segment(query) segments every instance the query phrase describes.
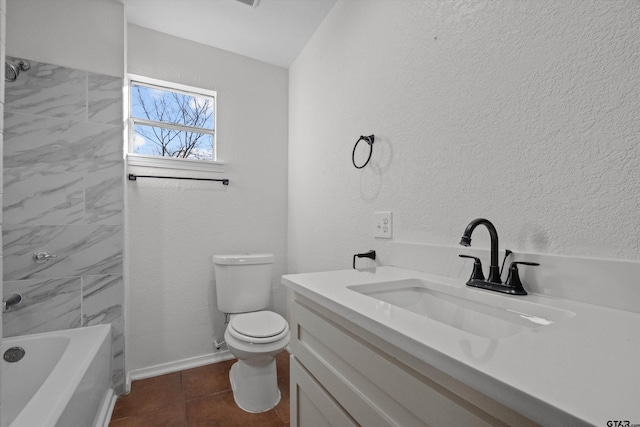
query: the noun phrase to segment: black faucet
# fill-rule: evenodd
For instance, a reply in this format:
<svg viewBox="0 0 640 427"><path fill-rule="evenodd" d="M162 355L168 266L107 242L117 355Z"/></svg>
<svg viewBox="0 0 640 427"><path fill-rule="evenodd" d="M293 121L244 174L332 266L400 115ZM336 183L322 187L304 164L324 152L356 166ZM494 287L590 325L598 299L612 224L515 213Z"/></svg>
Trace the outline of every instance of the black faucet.
<svg viewBox="0 0 640 427"><path fill-rule="evenodd" d="M466 284L470 286L515 295L527 295L519 279L517 267L518 264L535 265L540 264L525 262L515 262L511 264L509 277L506 283L502 284L500 272L498 265L498 252L499 252L497 231L494 226L489 220L483 218L479 218L474 220L467 226L461 239L460 244L467 247L471 246L471 235L477 226L482 224L486 226L489 232L491 240L491 264L489 270L489 276L486 281L483 276L481 263L479 259L465 255L460 255L460 257L471 258L475 258L473 274ZM507 254L511 252L507 250Z"/></svg>
<svg viewBox="0 0 640 427"><path fill-rule="evenodd" d="M471 246L471 235L477 226L481 224L486 226L489 232L491 241L491 262L489 270L489 276L487 281L493 283L500 284L502 283L498 263L498 234L493 224L489 220L482 218L478 218L469 223L460 241L460 245L467 247Z"/></svg>

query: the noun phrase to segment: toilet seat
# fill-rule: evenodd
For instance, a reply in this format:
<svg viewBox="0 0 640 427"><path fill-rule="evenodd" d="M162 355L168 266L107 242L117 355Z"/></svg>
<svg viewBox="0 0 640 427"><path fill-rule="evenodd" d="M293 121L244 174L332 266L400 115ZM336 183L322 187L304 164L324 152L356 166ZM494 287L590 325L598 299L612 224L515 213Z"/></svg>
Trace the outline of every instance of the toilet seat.
<svg viewBox="0 0 640 427"><path fill-rule="evenodd" d="M271 343L277 341L286 335L289 331L288 325L285 319L277 313L265 310L256 312L245 313L233 316L229 324L228 329L230 335L239 340L250 343L259 344Z"/></svg>

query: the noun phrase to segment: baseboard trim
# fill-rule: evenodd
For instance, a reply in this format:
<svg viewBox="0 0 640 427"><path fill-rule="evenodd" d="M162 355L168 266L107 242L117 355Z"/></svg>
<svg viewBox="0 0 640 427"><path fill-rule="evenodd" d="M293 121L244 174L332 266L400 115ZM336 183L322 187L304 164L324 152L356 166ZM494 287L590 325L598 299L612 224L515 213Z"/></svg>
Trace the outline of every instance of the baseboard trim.
<svg viewBox="0 0 640 427"><path fill-rule="evenodd" d="M115 394L113 389L109 389L105 395L103 401L97 415L96 421L95 419L94 423L94 427L108 427L111 420L112 413L118 396Z"/></svg>
<svg viewBox="0 0 640 427"><path fill-rule="evenodd" d="M132 381L149 378L157 376L180 371L232 359L235 357L227 350L219 352L175 361L130 371L128 377Z"/></svg>

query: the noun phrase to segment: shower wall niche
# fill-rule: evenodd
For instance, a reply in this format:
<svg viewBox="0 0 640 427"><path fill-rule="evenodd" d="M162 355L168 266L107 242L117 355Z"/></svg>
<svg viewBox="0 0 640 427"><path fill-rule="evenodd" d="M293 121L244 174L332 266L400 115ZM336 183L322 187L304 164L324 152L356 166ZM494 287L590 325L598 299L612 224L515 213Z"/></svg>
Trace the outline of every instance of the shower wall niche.
<svg viewBox="0 0 640 427"><path fill-rule="evenodd" d="M22 304L3 316L4 333L5 337L109 323L113 324L113 376L116 392L121 395L124 389L123 246L123 159L122 78L93 73L20 58L6 57L10 61L28 60L32 68L20 72L16 81L5 83L3 207L4 294L20 292L24 298ZM34 258L34 252L47 251L56 257L40 264Z"/></svg>

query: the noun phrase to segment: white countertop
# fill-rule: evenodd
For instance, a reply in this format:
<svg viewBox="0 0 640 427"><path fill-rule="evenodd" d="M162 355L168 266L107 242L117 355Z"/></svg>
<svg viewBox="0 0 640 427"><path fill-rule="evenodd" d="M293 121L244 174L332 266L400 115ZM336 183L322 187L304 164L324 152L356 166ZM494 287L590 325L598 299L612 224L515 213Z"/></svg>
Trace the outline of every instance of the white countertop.
<svg viewBox="0 0 640 427"><path fill-rule="evenodd" d="M640 314L539 295L513 296L465 287L464 281L395 267L378 267L369 269L335 271L287 275L283 276L282 283L294 291L314 301L408 353L542 425L587 425L606 426L609 420L625 420L640 425ZM573 312L576 316L500 339L483 338L400 308L386 304L381 305L378 300L351 290L347 286L390 281L415 278L443 284L465 292L491 294L493 298L513 298Z"/></svg>

